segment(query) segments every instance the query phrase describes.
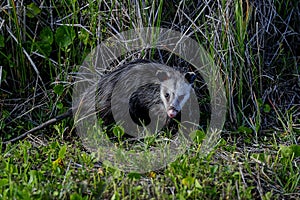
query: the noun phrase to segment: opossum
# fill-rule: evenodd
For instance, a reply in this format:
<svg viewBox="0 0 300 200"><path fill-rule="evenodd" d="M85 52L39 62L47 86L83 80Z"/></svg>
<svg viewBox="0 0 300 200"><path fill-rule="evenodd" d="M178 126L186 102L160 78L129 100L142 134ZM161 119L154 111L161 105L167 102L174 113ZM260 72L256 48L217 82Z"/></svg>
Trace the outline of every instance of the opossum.
<svg viewBox="0 0 300 200"><path fill-rule="evenodd" d="M131 94L128 102L130 116L135 123L140 126L147 125L151 122L151 118L149 112L154 110L157 116L165 116L165 126L170 127L174 126L173 119L175 118L180 119L180 112L190 95L194 81L196 77L195 73L189 72L182 74L179 71L154 64L151 70L157 71L154 75L158 79L157 83L152 83L144 84ZM98 85L96 97L96 111L98 112L98 116L103 120L105 125L109 125L115 123L111 103L112 93L118 81L122 80L122 77L126 77L131 69L135 68L138 70L140 65L153 63L153 61L143 60L137 60L124 65L117 69L101 77L97 85ZM17 141L25 137L29 134L37 131L61 120L72 116L72 112L77 108L70 108L68 111L54 118L49 120L19 136L8 141L2 142L2 144L6 144ZM124 88L126 93L126 83L124 83Z"/></svg>
<svg viewBox="0 0 300 200"><path fill-rule="evenodd" d="M196 75L192 72L188 72L183 74L169 67L147 60L137 60L124 65L117 69L103 76L99 82L96 94L96 111L98 115L104 122L107 125L115 123L115 118L112 111L113 106L117 106L113 109L118 110L114 114L125 115L121 111L127 103L128 111L132 121L139 126L147 126L151 121L151 117L150 112L154 112L155 120L159 119L164 120L165 127L173 126L173 119L177 119L180 118L180 111L189 98ZM120 95L119 94L117 104L119 103L122 105L112 105L112 96L113 91L117 93L119 92L125 94L124 96ZM133 77L138 87L134 89L128 98L125 97L127 92L129 93L133 89L128 87L133 83L126 79ZM153 80L148 83L141 79Z"/></svg>

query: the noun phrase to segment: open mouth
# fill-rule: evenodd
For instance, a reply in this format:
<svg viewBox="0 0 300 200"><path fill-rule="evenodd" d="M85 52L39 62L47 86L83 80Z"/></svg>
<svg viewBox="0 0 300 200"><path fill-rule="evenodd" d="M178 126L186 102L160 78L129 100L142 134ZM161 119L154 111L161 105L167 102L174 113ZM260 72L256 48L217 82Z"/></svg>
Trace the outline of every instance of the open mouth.
<svg viewBox="0 0 300 200"><path fill-rule="evenodd" d="M168 116L168 117L173 118L178 114L178 112L175 108L171 107L172 108L169 108L167 112Z"/></svg>

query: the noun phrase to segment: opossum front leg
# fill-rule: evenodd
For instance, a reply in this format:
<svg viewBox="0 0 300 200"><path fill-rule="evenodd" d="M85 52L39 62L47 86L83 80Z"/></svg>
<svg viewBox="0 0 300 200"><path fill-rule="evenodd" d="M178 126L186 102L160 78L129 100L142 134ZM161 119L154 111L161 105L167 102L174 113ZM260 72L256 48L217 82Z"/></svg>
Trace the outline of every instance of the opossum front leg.
<svg viewBox="0 0 300 200"><path fill-rule="evenodd" d="M129 113L131 117L131 118L137 125L142 126L146 126L151 123L151 119L149 115L149 109L142 104L137 97L134 96L130 99L129 104Z"/></svg>

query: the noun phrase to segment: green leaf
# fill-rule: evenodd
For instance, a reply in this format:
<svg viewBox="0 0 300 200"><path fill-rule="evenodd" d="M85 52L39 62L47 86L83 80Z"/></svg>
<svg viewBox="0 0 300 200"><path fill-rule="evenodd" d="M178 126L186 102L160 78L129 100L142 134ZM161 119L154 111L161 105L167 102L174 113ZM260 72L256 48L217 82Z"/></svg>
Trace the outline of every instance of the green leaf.
<svg viewBox="0 0 300 200"><path fill-rule="evenodd" d="M280 145L280 149L281 153L282 156L287 158L291 156L292 154L292 149L288 146Z"/></svg>
<svg viewBox="0 0 300 200"><path fill-rule="evenodd" d="M75 38L75 32L73 28L74 27L66 26L60 26L56 31L55 36L55 40L59 47L64 51L66 51L68 46L70 46L73 42Z"/></svg>
<svg viewBox="0 0 300 200"><path fill-rule="evenodd" d="M40 41L48 44L52 44L53 42L53 33L51 29L49 28L51 27L46 27L44 28L43 28L40 34Z"/></svg>
<svg viewBox="0 0 300 200"><path fill-rule="evenodd" d="M219 167L217 166L219 165L215 165L211 167L210 170L212 174L215 174L217 171Z"/></svg>
<svg viewBox="0 0 300 200"><path fill-rule="evenodd" d="M282 156L287 158L292 156L293 154L295 158L299 157L300 155L300 145L292 144L294 145L286 146L280 146L280 148Z"/></svg>
<svg viewBox="0 0 300 200"><path fill-rule="evenodd" d="M265 113L269 113L271 110L271 108L269 104L265 104L263 109Z"/></svg>
<svg viewBox="0 0 300 200"><path fill-rule="evenodd" d="M238 132L246 134L250 134L254 131L253 130L249 128L244 126L240 126L238 129Z"/></svg>
<svg viewBox="0 0 300 200"><path fill-rule="evenodd" d="M82 197L77 193L73 193L72 195L71 193L70 200L82 200Z"/></svg>
<svg viewBox="0 0 300 200"><path fill-rule="evenodd" d="M206 136L204 131L201 130L197 130L191 133L191 137L193 140L195 142L199 144L202 143L203 139L204 141L205 136Z"/></svg>
<svg viewBox="0 0 300 200"><path fill-rule="evenodd" d="M240 173L238 172L234 172L232 176L234 178L239 178L240 177Z"/></svg>
<svg viewBox="0 0 300 200"><path fill-rule="evenodd" d="M200 184L198 180L196 178L195 183L195 187L199 189L202 189L203 188Z"/></svg>
<svg viewBox="0 0 300 200"><path fill-rule="evenodd" d="M226 146L229 147L227 145L227 141L223 138L222 137L219 141L218 146Z"/></svg>
<svg viewBox="0 0 300 200"><path fill-rule="evenodd" d="M293 145L290 146L290 148L292 149L292 153L293 152L295 157L300 157L300 145L293 144Z"/></svg>
<svg viewBox="0 0 300 200"><path fill-rule="evenodd" d="M67 145L65 145L61 147L59 153L59 158L63 159L64 158L66 153Z"/></svg>
<svg viewBox="0 0 300 200"><path fill-rule="evenodd" d="M128 174L128 176L130 179L134 179L139 180L141 178L141 174L133 172L132 172Z"/></svg>
<svg viewBox="0 0 300 200"><path fill-rule="evenodd" d="M123 128L119 126L116 126L113 128L113 132L115 136L119 138L123 136L124 134L124 129Z"/></svg>
<svg viewBox="0 0 300 200"><path fill-rule="evenodd" d="M29 172L30 178L28 182L28 185L32 184L36 184L37 182L37 171L36 170L32 170Z"/></svg>
<svg viewBox="0 0 300 200"><path fill-rule="evenodd" d="M40 33L39 37L39 41L35 42L35 46L34 46L38 51L44 55L44 56L49 57L51 52L52 52L52 44L54 39L53 38L53 34L52 30L48 27L44 27Z"/></svg>
<svg viewBox="0 0 300 200"><path fill-rule="evenodd" d="M33 18L39 14L40 14L41 10L37 5L36 7L36 4L32 2L31 4L27 5L27 10L26 14L29 18Z"/></svg>
<svg viewBox="0 0 300 200"><path fill-rule="evenodd" d="M7 73L3 68L1 72L0 70L0 83L5 80L6 80L7 74Z"/></svg>
<svg viewBox="0 0 300 200"><path fill-rule="evenodd" d="M83 30L81 31L80 31L78 36L79 40L83 42L85 46L86 44L87 46L89 39L89 33L87 31Z"/></svg>
<svg viewBox="0 0 300 200"><path fill-rule="evenodd" d="M62 102L58 102L56 105L56 106L58 109L62 109L63 107L63 103Z"/></svg>
<svg viewBox="0 0 300 200"><path fill-rule="evenodd" d="M45 56L48 57L49 57L51 52L52 52L52 46L50 44L43 42L39 41L35 43L36 49Z"/></svg>
<svg viewBox="0 0 300 200"><path fill-rule="evenodd" d="M53 89L55 94L59 95L60 96L61 96L64 90L64 89L63 85L59 84L58 84L56 85L55 85Z"/></svg>
<svg viewBox="0 0 300 200"><path fill-rule="evenodd" d="M0 187L7 185L8 185L9 182L8 179L4 178L2 179L0 179Z"/></svg>
<svg viewBox="0 0 300 200"><path fill-rule="evenodd" d="M182 181L182 184L189 187L193 185L195 181L196 180L192 177L189 176L187 177L183 179L182 179L181 183Z"/></svg>
<svg viewBox="0 0 300 200"><path fill-rule="evenodd" d="M0 35L0 48L1 48L5 47L4 38L4 36L2 35Z"/></svg>
<svg viewBox="0 0 300 200"><path fill-rule="evenodd" d="M111 198L111 200L119 200L120 198L120 197L119 193L115 192Z"/></svg>

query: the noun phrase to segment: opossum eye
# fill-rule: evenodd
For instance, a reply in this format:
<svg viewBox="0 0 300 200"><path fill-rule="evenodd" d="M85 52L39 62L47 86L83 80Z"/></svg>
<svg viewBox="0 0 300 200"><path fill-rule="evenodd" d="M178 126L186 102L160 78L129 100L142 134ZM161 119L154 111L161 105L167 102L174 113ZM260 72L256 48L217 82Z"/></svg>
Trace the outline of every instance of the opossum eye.
<svg viewBox="0 0 300 200"><path fill-rule="evenodd" d="M168 99L169 99L170 95L169 93L165 93L165 98Z"/></svg>

